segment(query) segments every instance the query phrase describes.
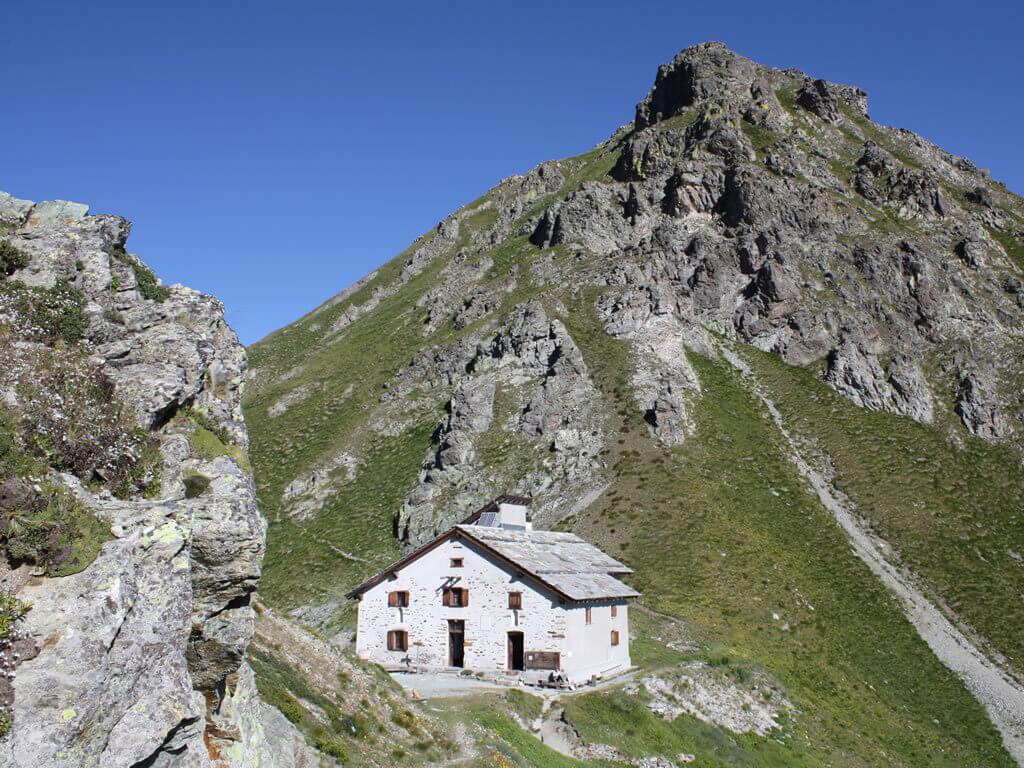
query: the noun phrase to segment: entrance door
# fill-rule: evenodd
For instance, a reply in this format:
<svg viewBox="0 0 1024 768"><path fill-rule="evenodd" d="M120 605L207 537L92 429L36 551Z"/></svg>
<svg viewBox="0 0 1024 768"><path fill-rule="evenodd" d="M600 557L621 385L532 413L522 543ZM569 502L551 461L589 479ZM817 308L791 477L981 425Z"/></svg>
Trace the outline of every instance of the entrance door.
<svg viewBox="0 0 1024 768"><path fill-rule="evenodd" d="M462 668L464 665L464 637L465 633L463 620L448 620L449 638L449 666Z"/></svg>
<svg viewBox="0 0 1024 768"><path fill-rule="evenodd" d="M508 633L508 669L511 671L520 671L524 670L524 632L512 631Z"/></svg>

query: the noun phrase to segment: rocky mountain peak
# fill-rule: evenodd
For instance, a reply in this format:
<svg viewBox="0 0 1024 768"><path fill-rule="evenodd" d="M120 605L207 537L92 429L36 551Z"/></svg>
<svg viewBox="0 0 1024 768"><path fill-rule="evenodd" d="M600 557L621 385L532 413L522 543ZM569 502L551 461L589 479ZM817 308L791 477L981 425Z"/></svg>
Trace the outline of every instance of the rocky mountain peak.
<svg viewBox="0 0 1024 768"><path fill-rule="evenodd" d="M812 78L795 69L782 73L759 64L734 52L721 42L709 41L684 49L671 61L659 67L654 84L645 98L637 104L634 126L639 130L676 116L690 108L713 109L737 115L753 115L771 108L776 100L771 84L782 75L797 85L796 99L806 109L833 123L839 118L839 101L846 103L860 115L867 116L867 95L861 89Z"/></svg>

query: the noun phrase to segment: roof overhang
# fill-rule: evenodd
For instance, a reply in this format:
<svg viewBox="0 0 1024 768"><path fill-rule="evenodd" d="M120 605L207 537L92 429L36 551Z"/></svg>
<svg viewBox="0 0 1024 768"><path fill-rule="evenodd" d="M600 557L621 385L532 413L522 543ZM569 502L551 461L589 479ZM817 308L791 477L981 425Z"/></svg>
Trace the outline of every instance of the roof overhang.
<svg viewBox="0 0 1024 768"><path fill-rule="evenodd" d="M519 578L525 578L542 586L556 595L564 602L579 603L590 603L605 600L624 599L639 596L638 592L627 596L613 596L578 599L571 596L539 574L533 573L476 537L469 531L464 528L452 527L432 540L387 567L346 594L348 599L355 599L390 576L434 549L449 539L464 537L503 565Z"/></svg>

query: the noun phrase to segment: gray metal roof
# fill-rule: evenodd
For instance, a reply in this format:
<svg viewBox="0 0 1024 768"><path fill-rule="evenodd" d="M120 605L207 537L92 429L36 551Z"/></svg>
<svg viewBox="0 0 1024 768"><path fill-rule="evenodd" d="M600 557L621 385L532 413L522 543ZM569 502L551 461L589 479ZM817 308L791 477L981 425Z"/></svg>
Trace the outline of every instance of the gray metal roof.
<svg viewBox="0 0 1024 768"><path fill-rule="evenodd" d="M631 569L574 534L548 531L525 531L475 525L456 525L456 529L548 584L572 600L588 600L635 597L640 594L618 579L615 575L632 573Z"/></svg>

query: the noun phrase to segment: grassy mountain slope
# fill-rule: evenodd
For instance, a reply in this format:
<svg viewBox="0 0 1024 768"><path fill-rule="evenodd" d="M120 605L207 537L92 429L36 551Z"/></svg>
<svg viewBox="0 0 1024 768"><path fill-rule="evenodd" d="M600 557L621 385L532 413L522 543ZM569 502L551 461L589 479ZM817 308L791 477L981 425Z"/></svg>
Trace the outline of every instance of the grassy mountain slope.
<svg viewBox="0 0 1024 768"><path fill-rule="evenodd" d="M980 340L973 360L962 353L962 339L934 318L947 316L921 288L932 268L915 262L913 276L882 284L877 275L963 237L969 216L997 222L987 260L961 280L960 299L972 313L1002 284L1010 301L1024 215L1019 199L989 180L938 173L932 150L904 134L877 126L842 103L832 124L798 103L799 76L763 71L775 86L781 122L759 124L738 115L720 126L720 113L700 104L651 125L624 130L591 151L501 183L377 271L367 283L253 346L247 412L260 501L271 527L261 592L265 601L343 642L351 636L355 613L342 596L354 584L401 554L397 516L431 476L433 513L458 514L460 485L432 457L443 445L455 385L498 377L491 422L472 438L471 478L480 496L557 476L579 485L537 489L550 525L576 531L630 565L649 614L635 611L634 654L645 676L666 677L695 662L720 666L738 680L767 673L793 704L769 735L739 734L685 714L668 723L650 710L650 691L615 689L573 698L564 715L584 742L611 745L627 756L696 754L701 765L1014 765L981 706L918 636L895 599L851 550L844 533L792 465L781 434L743 378L716 351L723 344L738 350L784 420L856 513L890 546L890 560L907 570L935 603L1013 675L1023 672L1024 474L1015 428L979 427L962 393L983 376L986 353ZM631 244L608 249L596 233L622 239L617 217L670 216L644 212L643 185L662 190L658 155L686 145L686 169L719 151L730 125L750 156L727 157L725 173L765 174L761 189L783 184L821 207L820 219L837 222L790 251L808 255L749 270L730 297L725 263L703 260L682 280L672 265L704 253L700 232L716 228L712 246L750 261L745 227L759 227L753 213L736 216L721 207L688 212L680 226L697 238L674 246L656 226ZM578 428L577 401L564 400L562 431L537 435L516 424L539 400L507 352L493 352L518 308L533 299L580 352L601 451L572 464L558 441ZM652 317L683 316L674 354L700 383L673 406L685 414L685 438L667 441L657 429L664 412L641 404L642 382L666 376L638 332L614 325L638 288L657 306ZM819 316L865 308L843 322L864 360L878 360L887 377L843 392L836 362L850 345L797 357L814 348L802 308L814 306ZM896 195L935 174L946 212L919 214L917 200L876 198L863 180L865 142L883 145L895 164L874 180ZM575 765L515 733L507 712L492 724L514 765ZM1020 349L1011 345L990 379L1006 421L1019 410ZM900 366L909 360L922 374L934 413L926 419L901 401ZM712 289L756 309L730 322L692 303ZM437 716L462 723L479 719L488 702L451 705ZM790 227L791 200L758 206ZM919 347L900 347L915 324L931 335ZM1016 316L1000 304L1001 328L1019 339ZM783 173L779 153L793 148L803 167ZM882 352L872 334L848 331L851 323L878 323ZM597 206L571 239L577 205ZM325 493L293 491L296 481L313 476ZM793 302L778 274L786 269L803 297ZM667 647L667 624L693 641ZM839 148L824 161L811 150L824 140ZM950 249L939 270L951 273L962 268ZM312 512L297 513L296 499L313 499ZM624 182L622 170L643 166L644 173ZM995 198L996 214L974 202Z"/></svg>

